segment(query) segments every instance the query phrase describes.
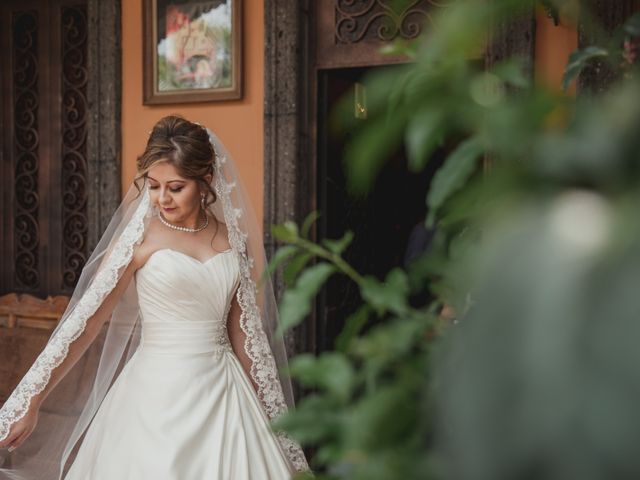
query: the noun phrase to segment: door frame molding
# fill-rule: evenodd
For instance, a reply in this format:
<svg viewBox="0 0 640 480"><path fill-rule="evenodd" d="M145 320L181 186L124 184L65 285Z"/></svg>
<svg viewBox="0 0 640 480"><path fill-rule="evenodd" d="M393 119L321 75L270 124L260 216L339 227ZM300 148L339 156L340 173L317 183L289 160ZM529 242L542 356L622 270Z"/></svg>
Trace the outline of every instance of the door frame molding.
<svg viewBox="0 0 640 480"><path fill-rule="evenodd" d="M264 0L265 16L264 127L264 206L263 230L266 254L270 259L279 246L271 234L271 225L282 223L287 220L299 222L312 208L310 201L313 195L310 189L315 190L312 173L316 170L311 159L309 138L312 125L309 109L311 81L310 77L311 45L309 12L310 0ZM290 356L301 352L314 350L314 321L304 323L285 335L286 350ZM278 300L284 290L284 282L281 275L275 274L274 279L274 290Z"/></svg>
<svg viewBox="0 0 640 480"><path fill-rule="evenodd" d="M317 8L334 0L265 0L264 143L264 214L263 229L267 257L271 258L278 246L271 234L271 225L290 220L300 223L309 212L316 207L316 183L317 95L316 34ZM529 77L533 75L533 62L535 46L535 10L531 8L524 11L522 16L508 25L496 25L496 32L485 60L487 68L512 54L519 54L526 59ZM317 351L317 320L313 312L309 319L287 335L285 343L290 356L303 351ZM285 287L282 276L276 273L274 283L276 298L280 299ZM397 63L399 59L393 59L390 63Z"/></svg>
<svg viewBox="0 0 640 480"><path fill-rule="evenodd" d="M88 252L93 250L122 199L121 182L121 153L122 149L121 132L122 73L121 60L121 0L88 0L87 6L88 24L88 76L87 169L87 186Z"/></svg>

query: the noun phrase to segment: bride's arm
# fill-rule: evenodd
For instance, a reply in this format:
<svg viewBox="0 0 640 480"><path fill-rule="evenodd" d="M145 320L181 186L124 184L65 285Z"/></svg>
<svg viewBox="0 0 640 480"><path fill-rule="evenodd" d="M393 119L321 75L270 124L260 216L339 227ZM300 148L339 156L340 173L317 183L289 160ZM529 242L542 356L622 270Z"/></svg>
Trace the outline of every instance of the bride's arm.
<svg viewBox="0 0 640 480"><path fill-rule="evenodd" d="M242 366L257 393L258 391L258 387L251 374L252 361L246 353L245 346L246 335L242 329L240 323L241 308L237 299L237 292L233 297L227 320L227 328L229 339L235 354Z"/></svg>
<svg viewBox="0 0 640 480"><path fill-rule="evenodd" d="M87 319L86 326L81 335L70 344L67 356L58 366L51 371L51 376L43 391L35 395L31 399L27 413L12 425L6 438L0 441L0 448L8 447L13 450L22 444L35 428L37 422L39 409L45 399L83 355L98 335L104 324L110 316L122 294L127 288L135 271L138 267L135 261L131 261L127 266L113 290L108 294L92 316Z"/></svg>
<svg viewBox="0 0 640 480"><path fill-rule="evenodd" d="M94 314L87 320L85 329L81 335L69 345L69 350L67 356L59 366L52 370L51 377L44 390L33 397L32 403L39 407L49 394L71 369L83 355L97 337L106 321L110 316L123 293L126 290L137 267L133 261L129 263L115 287L105 298Z"/></svg>

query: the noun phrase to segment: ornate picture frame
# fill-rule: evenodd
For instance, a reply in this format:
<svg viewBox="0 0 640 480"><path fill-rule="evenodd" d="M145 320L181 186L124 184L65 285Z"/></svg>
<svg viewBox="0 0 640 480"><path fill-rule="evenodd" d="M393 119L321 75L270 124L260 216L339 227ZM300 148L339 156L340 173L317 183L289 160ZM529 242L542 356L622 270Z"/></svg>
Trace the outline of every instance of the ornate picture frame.
<svg viewBox="0 0 640 480"><path fill-rule="evenodd" d="M242 0L143 0L143 104L148 105L229 100L240 99L242 94Z"/></svg>

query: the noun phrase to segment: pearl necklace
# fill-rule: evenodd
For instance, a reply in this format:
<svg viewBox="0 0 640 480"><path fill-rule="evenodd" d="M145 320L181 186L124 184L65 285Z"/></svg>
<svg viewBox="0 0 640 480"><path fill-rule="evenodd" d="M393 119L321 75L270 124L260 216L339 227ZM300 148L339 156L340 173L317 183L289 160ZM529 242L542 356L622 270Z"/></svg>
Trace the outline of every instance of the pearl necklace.
<svg viewBox="0 0 640 480"><path fill-rule="evenodd" d="M161 222L166 226L175 230L191 233L195 233L201 231L207 227L209 223L209 218L205 213L205 220L204 224L199 227L195 228L183 227L175 225L170 223L164 219L161 213L158 213L158 216Z"/></svg>

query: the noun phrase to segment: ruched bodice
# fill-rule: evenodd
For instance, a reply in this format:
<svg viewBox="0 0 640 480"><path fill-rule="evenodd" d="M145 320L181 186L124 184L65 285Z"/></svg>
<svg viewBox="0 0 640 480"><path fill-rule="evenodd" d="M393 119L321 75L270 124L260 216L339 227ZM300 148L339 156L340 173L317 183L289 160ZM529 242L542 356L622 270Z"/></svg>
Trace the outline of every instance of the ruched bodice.
<svg viewBox="0 0 640 480"><path fill-rule="evenodd" d="M234 252L230 250L219 253L203 262L176 250L168 249L160 249L153 253L142 268L136 273L137 288L142 320L142 333L141 346L145 351L173 355L220 353L230 348L226 327L226 319L231 300L238 284L238 265Z"/></svg>

